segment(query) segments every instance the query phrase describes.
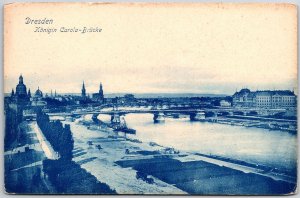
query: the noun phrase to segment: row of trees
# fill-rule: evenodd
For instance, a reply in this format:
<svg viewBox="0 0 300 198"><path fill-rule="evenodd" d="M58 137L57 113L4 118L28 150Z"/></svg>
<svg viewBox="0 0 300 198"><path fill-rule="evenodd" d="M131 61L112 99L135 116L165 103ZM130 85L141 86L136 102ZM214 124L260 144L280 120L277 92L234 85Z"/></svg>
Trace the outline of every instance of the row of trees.
<svg viewBox="0 0 300 198"><path fill-rule="evenodd" d="M60 158L63 160L71 160L72 158L72 151L74 147L74 142L70 128L70 125L66 124L65 123L65 127L59 120L54 121L50 121L49 116L43 112L42 111L38 111L37 116L37 123L40 128L45 136L52 146L54 150L60 154Z"/></svg>
<svg viewBox="0 0 300 198"><path fill-rule="evenodd" d="M53 160L47 159L43 160L43 170L47 175L49 180L55 188L55 193L60 193L75 194L79 193L94 194L116 194L116 191L112 189L106 184L98 181L96 177L89 173L84 169L81 168L80 165L71 160L72 158L72 151L74 147L74 143L72 135L70 128L70 125L65 124L65 126L59 121L50 121L49 117L45 112L44 114L40 109L37 113L37 123L40 128L45 136L52 146L55 151L59 152L60 156L59 160Z"/></svg>
<svg viewBox="0 0 300 198"><path fill-rule="evenodd" d="M44 159L43 162L43 166L45 173L47 173L49 181L54 185L56 189L56 193L77 194L116 194L116 191L110 188L108 185L97 180L97 178L88 172L84 169L80 167L81 166L73 161L54 160Z"/></svg>

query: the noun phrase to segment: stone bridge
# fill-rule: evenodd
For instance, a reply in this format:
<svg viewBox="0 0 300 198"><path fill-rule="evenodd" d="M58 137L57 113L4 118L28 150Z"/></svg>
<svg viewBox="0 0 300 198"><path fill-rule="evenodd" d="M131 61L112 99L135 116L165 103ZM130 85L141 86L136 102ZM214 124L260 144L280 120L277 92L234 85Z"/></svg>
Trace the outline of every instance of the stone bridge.
<svg viewBox="0 0 300 198"><path fill-rule="evenodd" d="M103 110L87 110L75 111L68 113L46 113L50 116L76 117L89 114L92 114L95 119L99 114L104 114L111 115L112 122L120 122L120 116L125 116L126 114L130 114L149 113L154 114L154 121L163 121L166 114L177 116L175 115L189 115L191 120L201 120L207 117L214 117L231 115L252 116L262 115L266 116L271 115L287 111L284 109L268 109L246 108L208 108L206 109L153 109L131 110L111 110L107 111ZM34 114L23 113L23 117L33 119L37 116Z"/></svg>

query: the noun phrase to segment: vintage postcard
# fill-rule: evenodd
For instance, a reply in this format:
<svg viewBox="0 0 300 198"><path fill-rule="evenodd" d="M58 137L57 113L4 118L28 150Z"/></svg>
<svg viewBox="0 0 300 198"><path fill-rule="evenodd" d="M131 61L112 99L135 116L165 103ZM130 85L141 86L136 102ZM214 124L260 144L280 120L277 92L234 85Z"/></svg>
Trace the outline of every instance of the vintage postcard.
<svg viewBox="0 0 300 198"><path fill-rule="evenodd" d="M297 193L297 99L298 95L297 68L297 7L291 4L267 3L244 4L240 3L12 3L4 6L4 61L5 147L4 155L5 167L5 191L10 194L69 194L178 195L288 195Z"/></svg>

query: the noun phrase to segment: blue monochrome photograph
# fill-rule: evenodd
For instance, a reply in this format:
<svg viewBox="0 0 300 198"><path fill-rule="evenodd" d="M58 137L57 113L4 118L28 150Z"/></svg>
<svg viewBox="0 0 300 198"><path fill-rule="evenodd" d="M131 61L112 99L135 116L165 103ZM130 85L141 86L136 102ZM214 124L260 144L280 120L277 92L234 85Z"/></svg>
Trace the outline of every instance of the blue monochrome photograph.
<svg viewBox="0 0 300 198"><path fill-rule="evenodd" d="M4 5L4 154L4 189L7 194L54 195L66 194L71 195L292 195L297 193L297 111L298 91L297 68L297 5L283 3L13 3Z"/></svg>

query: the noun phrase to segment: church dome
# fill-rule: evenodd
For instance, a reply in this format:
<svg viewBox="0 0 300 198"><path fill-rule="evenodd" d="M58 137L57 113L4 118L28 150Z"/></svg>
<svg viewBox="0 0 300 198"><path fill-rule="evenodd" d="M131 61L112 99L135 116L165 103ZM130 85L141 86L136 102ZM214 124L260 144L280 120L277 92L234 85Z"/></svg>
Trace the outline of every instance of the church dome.
<svg viewBox="0 0 300 198"><path fill-rule="evenodd" d="M34 96L37 97L43 97L43 95L42 91L38 88L36 91Z"/></svg>
<svg viewBox="0 0 300 198"><path fill-rule="evenodd" d="M242 88L240 92L243 93L250 93L250 90L246 88L243 89Z"/></svg>
<svg viewBox="0 0 300 198"><path fill-rule="evenodd" d="M22 74L19 78L19 83L16 87L16 95L22 96L23 94L24 96L27 95L26 87L23 83L23 79Z"/></svg>

